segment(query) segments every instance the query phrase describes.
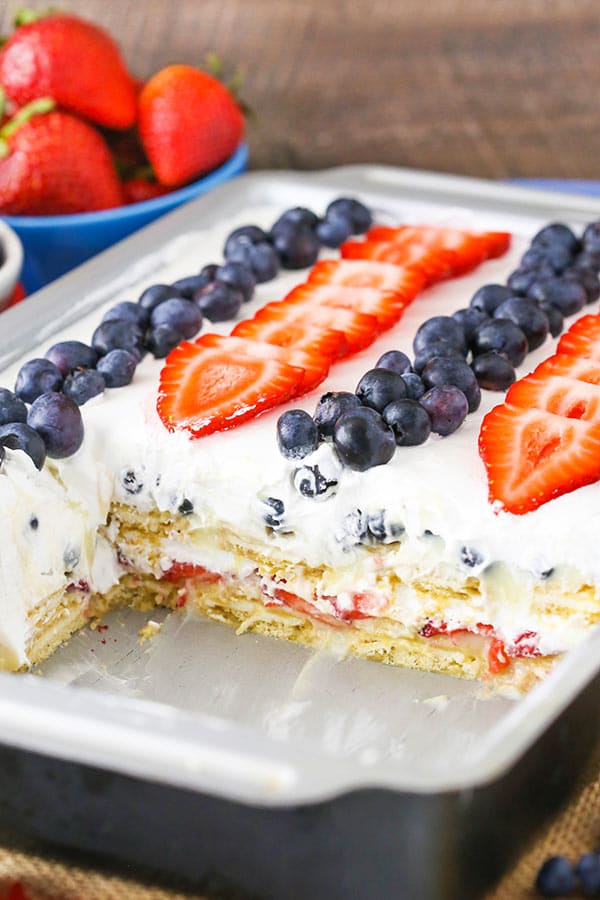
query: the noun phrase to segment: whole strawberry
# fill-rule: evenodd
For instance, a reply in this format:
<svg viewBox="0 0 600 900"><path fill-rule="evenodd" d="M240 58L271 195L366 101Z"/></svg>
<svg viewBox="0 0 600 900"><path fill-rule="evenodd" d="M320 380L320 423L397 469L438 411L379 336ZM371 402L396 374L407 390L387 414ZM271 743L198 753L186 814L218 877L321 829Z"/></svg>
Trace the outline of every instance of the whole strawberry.
<svg viewBox="0 0 600 900"><path fill-rule="evenodd" d="M138 128L144 148L160 184L171 187L179 186L224 162L233 152L241 139L244 127L243 115L230 91L217 79L206 73L187 65L172 65L160 71L149 80L139 95L138 106Z"/></svg>
<svg viewBox="0 0 600 900"><path fill-rule="evenodd" d="M136 85L127 70L117 46L109 34L99 27L76 16L62 13L49 15L17 27L0 52L0 82L7 97L20 107L37 98L49 96L61 107L109 128L128 128L134 124L136 117Z"/></svg>
<svg viewBox="0 0 600 900"><path fill-rule="evenodd" d="M93 211L121 205L123 201L122 189L107 147L102 137L91 125L65 112L53 110L44 112L53 101L39 100L23 108L0 132L0 214L46 215Z"/></svg>

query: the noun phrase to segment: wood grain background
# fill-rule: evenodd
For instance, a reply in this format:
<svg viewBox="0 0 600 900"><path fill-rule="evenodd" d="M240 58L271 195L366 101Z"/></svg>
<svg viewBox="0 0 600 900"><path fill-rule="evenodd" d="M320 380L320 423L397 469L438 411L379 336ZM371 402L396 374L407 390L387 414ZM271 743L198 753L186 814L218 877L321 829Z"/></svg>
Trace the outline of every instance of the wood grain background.
<svg viewBox="0 0 600 900"><path fill-rule="evenodd" d="M485 176L547 176L600 178L600 2L594 0L370 0L180 0L62 0L55 5L87 15L110 29L119 42L132 70L143 78L169 62L202 63L208 51L215 50L231 67L240 62L246 73L244 96L259 116L249 128L252 168L287 167L310 169L352 162L379 162ZM1 3L0 25L5 33L18 3ZM49 0L29 0L28 6L46 8Z"/></svg>

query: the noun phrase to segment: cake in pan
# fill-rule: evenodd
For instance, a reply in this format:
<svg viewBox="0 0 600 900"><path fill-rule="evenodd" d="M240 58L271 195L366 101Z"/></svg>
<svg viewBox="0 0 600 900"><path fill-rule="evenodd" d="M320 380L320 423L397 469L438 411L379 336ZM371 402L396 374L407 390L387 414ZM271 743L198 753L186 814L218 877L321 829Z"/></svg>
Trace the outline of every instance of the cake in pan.
<svg viewBox="0 0 600 900"><path fill-rule="evenodd" d="M106 306L55 336L3 375L0 397L0 504L4 529L0 549L0 665L14 671L43 660L76 630L114 607L163 605L253 631L372 660L490 681L505 688L527 689L599 619L600 564L596 546L600 511L599 427L600 335L596 313L600 240L593 224L581 236L556 223L531 235L510 235L447 222L394 226L373 224L361 204L346 200L318 219L299 208L273 223L281 209L246 210L243 218L177 239L163 251L152 275L114 292ZM197 268L219 258L228 235L227 256L254 274L240 282L242 269ZM315 258L320 241L342 246Z"/></svg>

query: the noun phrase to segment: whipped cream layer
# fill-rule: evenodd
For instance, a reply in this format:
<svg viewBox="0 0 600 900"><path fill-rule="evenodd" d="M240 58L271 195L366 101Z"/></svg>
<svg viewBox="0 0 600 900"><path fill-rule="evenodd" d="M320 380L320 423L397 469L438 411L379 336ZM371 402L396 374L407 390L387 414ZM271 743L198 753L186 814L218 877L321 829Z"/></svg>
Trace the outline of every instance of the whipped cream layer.
<svg viewBox="0 0 600 900"><path fill-rule="evenodd" d="M302 497L292 484L296 465L281 457L276 442L276 419L287 408L300 407L312 413L320 396L328 390L354 390L361 376L389 349L403 350L412 358L412 337L423 320L465 307L481 284L505 281L540 223L519 221L511 250L505 257L482 264L472 274L426 289L407 309L401 321L365 351L332 366L328 379L317 390L233 430L193 440L184 432L168 433L155 412L159 372L164 362L145 356L130 386L108 391L83 406L85 441L76 455L63 461L49 461L39 474L24 454L8 452L0 471L0 507L11 509L9 536L0 549L0 638L24 662L23 647L28 635L27 612L61 582L85 580L92 591L105 592L124 572L115 555L97 531L104 524L111 501L176 513L185 499L194 506L187 517L188 537L178 543L171 535L164 545L164 570L176 559L244 577L252 568L235 554L212 554L202 536L207 529L225 528L273 559L339 572L339 591L371 589L379 576L373 554L357 542L354 525L357 515L384 513L386 520L404 530L390 558L399 570L457 586L471 574L481 578L482 598L473 619L492 623L507 640L525 630L539 631L541 652L555 652L572 646L587 626L575 612L567 626L558 616L554 625L533 615L527 596L532 586L552 579L558 590L576 590L582 584L599 585L600 483L579 489L520 517L496 510L488 503L488 484L476 443L482 418L505 395L482 390L482 404L452 436L433 436L422 446L397 449L391 462L362 473L340 468L331 445L322 445L315 455L319 464L337 471L337 493L323 501ZM158 253L135 263L135 272L152 272L126 288L121 274L108 303L25 356L41 356L54 341L73 338L88 342L104 311L121 299L135 300L149 283L169 283L221 258L225 238L236 225L254 223L268 227L282 210L272 207L245 210L239 217L173 240ZM477 229L514 229L510 218L416 206L389 207L405 221L437 223ZM308 273L295 271L258 287L254 299L243 307L238 318L248 318L264 303L281 298ZM281 499L285 509L281 528L266 527L265 499ZM557 343L549 338L517 371L521 377L553 352ZM407 594L396 613L418 622L419 601ZM465 606L448 607L448 623L465 625ZM205 320L202 332L229 333L235 322L214 325ZM11 387L22 360L0 375L0 384ZM83 547L76 561L73 553L67 570L64 563L66 547ZM478 561L474 567L464 562L465 547ZM28 524L33 513L39 526L33 533Z"/></svg>

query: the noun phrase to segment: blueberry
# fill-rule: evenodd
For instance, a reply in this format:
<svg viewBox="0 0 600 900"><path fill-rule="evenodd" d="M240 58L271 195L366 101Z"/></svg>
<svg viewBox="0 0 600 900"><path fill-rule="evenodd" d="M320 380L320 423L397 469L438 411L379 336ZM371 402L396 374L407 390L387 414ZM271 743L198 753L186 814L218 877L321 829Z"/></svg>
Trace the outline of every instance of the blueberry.
<svg viewBox="0 0 600 900"><path fill-rule="evenodd" d="M583 252L600 252L600 221L595 221L589 223L585 228L582 237Z"/></svg>
<svg viewBox="0 0 600 900"><path fill-rule="evenodd" d="M263 283L271 280L277 276L280 266L279 254L270 243L264 242L254 245L250 253L250 266L255 276L257 283Z"/></svg>
<svg viewBox="0 0 600 900"><path fill-rule="evenodd" d="M491 316L498 305L512 295L512 291L509 287L498 284L487 284L479 288L470 300L470 307L480 310Z"/></svg>
<svg viewBox="0 0 600 900"><path fill-rule="evenodd" d="M163 284L154 284L145 289L140 296L137 303L149 313L157 306L165 300L174 296L178 296L178 293L174 286Z"/></svg>
<svg viewBox="0 0 600 900"><path fill-rule="evenodd" d="M35 358L26 362L18 372L15 384L15 394L23 401L30 403L43 393L50 391L59 391L62 385L63 377L60 371L54 363L47 359Z"/></svg>
<svg viewBox="0 0 600 900"><path fill-rule="evenodd" d="M5 388L0 388L0 426L7 424L18 422L27 422L27 408L24 401L20 399L11 391Z"/></svg>
<svg viewBox="0 0 600 900"><path fill-rule="evenodd" d="M47 455L52 458L61 459L73 455L79 448L83 442L84 432L83 420L79 408L75 402L62 393L49 392L43 394L34 401L29 411L28 420L28 425L38 433L44 442Z"/></svg>
<svg viewBox="0 0 600 900"><path fill-rule="evenodd" d="M545 263L549 265L554 273L559 274L572 265L573 259L573 254L565 244L555 243L549 243L551 244L533 246L525 253L521 261L521 268L530 269L538 269Z"/></svg>
<svg viewBox="0 0 600 900"><path fill-rule="evenodd" d="M335 249L340 247L343 242L352 234L353 228L350 221L347 217L331 214L319 222L316 228L316 234L318 239L322 245Z"/></svg>
<svg viewBox="0 0 600 900"><path fill-rule="evenodd" d="M63 565L65 574L73 571L80 562L81 554L81 550L79 546L75 546L68 543L63 552Z"/></svg>
<svg viewBox="0 0 600 900"><path fill-rule="evenodd" d="M551 223L540 230L534 237L531 242L532 246L548 246L556 244L564 246L574 254L579 250L579 242L576 236L568 226L562 223Z"/></svg>
<svg viewBox="0 0 600 900"><path fill-rule="evenodd" d="M261 500L262 510L262 515L266 525L274 529L278 528L282 525L285 513L285 507L284 503L280 498L268 497Z"/></svg>
<svg viewBox="0 0 600 900"><path fill-rule="evenodd" d="M511 297L497 307L494 314L494 318L508 319L515 323L523 332L527 338L529 353L543 344L549 332L549 322L547 316L539 307L533 299L517 297Z"/></svg>
<svg viewBox="0 0 600 900"><path fill-rule="evenodd" d="M272 227L270 232L271 236L286 230L290 226L295 229L302 228L315 229L319 222L318 216L312 211L305 207L294 207L283 212L275 222Z"/></svg>
<svg viewBox="0 0 600 900"><path fill-rule="evenodd" d="M425 392L425 387L421 378L416 372L406 372L401 375L406 387L406 399L419 400Z"/></svg>
<svg viewBox="0 0 600 900"><path fill-rule="evenodd" d="M185 339L189 339L196 335L202 326L202 313L199 307L195 302L182 298L169 298L154 309L151 314L150 325L154 329L161 325L167 325L177 330Z"/></svg>
<svg viewBox="0 0 600 900"><path fill-rule="evenodd" d="M147 332L145 345L156 359L164 359L184 338L177 329L169 325L160 325Z"/></svg>
<svg viewBox="0 0 600 900"><path fill-rule="evenodd" d="M220 268L219 264L213 263L205 264L200 271L199 276L205 279L205 284L208 284L216 279L218 269Z"/></svg>
<svg viewBox="0 0 600 900"><path fill-rule="evenodd" d="M116 319L121 319L133 322L143 329L147 327L150 315L150 311L138 303L127 301L123 301L116 304L108 310L103 316L101 321L108 321Z"/></svg>
<svg viewBox="0 0 600 900"><path fill-rule="evenodd" d="M512 295L526 296L538 282L555 275L554 270L547 262L537 269L517 269L508 276L507 283Z"/></svg>
<svg viewBox="0 0 600 900"><path fill-rule="evenodd" d="M98 361L97 369L103 377L108 388L115 388L125 386L131 383L137 366L138 360L133 354L126 350L120 349L116 349L110 351Z"/></svg>
<svg viewBox="0 0 600 900"><path fill-rule="evenodd" d="M4 446L0 445L0 466L1 466L5 458L5 451Z"/></svg>
<svg viewBox="0 0 600 900"><path fill-rule="evenodd" d="M311 499L322 500L328 499L336 493L338 482L336 478L332 478L323 473L319 465L315 464L313 465L304 465L295 470L293 480L294 486L301 495Z"/></svg>
<svg viewBox="0 0 600 900"><path fill-rule="evenodd" d="M405 529L401 523L389 521L387 512L383 509L367 515L367 530L375 542L392 543L397 542L404 533Z"/></svg>
<svg viewBox="0 0 600 900"><path fill-rule="evenodd" d="M580 311L585 305L587 301L587 294L582 284L575 280L563 277L556 277L551 279L546 279L534 285L530 291L530 297L541 303L549 303L557 307L564 316L570 316Z"/></svg>
<svg viewBox="0 0 600 900"><path fill-rule="evenodd" d="M415 446L424 443L431 431L431 424L429 416L425 409L416 400L402 399L391 403L383 410L383 419L391 428L394 434L397 446Z"/></svg>
<svg viewBox="0 0 600 900"><path fill-rule="evenodd" d="M421 377L424 385L427 390L436 386L454 386L460 389L467 399L469 412L473 412L479 407L481 399L480 388L474 373L470 366L463 360L440 357L435 357L427 363L422 372Z"/></svg>
<svg viewBox="0 0 600 900"><path fill-rule="evenodd" d="M252 271L257 283L263 283L272 279L277 275L280 267L279 255L273 246L267 240L254 244L249 241L237 243L227 256L228 261L235 262L245 266Z"/></svg>
<svg viewBox="0 0 600 900"><path fill-rule="evenodd" d="M225 284L233 288L242 294L244 302L248 302L252 298L256 283L256 279L251 269L243 264L234 262L228 262L218 268L216 274L216 280Z"/></svg>
<svg viewBox="0 0 600 900"><path fill-rule="evenodd" d="M192 301L195 292L206 286L209 282L214 280L214 276L209 278L206 274L203 274L204 270L198 274L184 277L172 283L173 295L176 295ZM215 270L219 268L215 264Z"/></svg>
<svg viewBox="0 0 600 900"><path fill-rule="evenodd" d="M472 368L478 383L481 388L494 391L506 391L516 379L515 369L506 357L494 351L490 351L475 357L472 363Z"/></svg>
<svg viewBox="0 0 600 900"><path fill-rule="evenodd" d="M7 447L13 450L21 450L29 456L38 470L42 470L46 456L46 447L44 441L37 431L28 424L20 422L17 422L0 426L0 447Z"/></svg>
<svg viewBox="0 0 600 900"><path fill-rule="evenodd" d="M564 328L564 319L563 315L557 307L549 303L540 302L539 305L540 309L544 312L548 319L549 325L549 330L552 337L556 337L561 334Z"/></svg>
<svg viewBox="0 0 600 900"><path fill-rule="evenodd" d="M596 272L600 270L600 248L593 249L585 249L575 257L574 264L577 266L588 267L592 269Z"/></svg>
<svg viewBox="0 0 600 900"><path fill-rule="evenodd" d="M460 553L461 562L469 568L473 568L482 565L484 561L484 558L481 553L472 547L466 546L462 546Z"/></svg>
<svg viewBox="0 0 600 900"><path fill-rule="evenodd" d="M391 350L386 352L380 357L376 363L376 368L383 368L391 370L401 375L412 371L411 362L407 355L401 351L395 350Z"/></svg>
<svg viewBox="0 0 600 900"><path fill-rule="evenodd" d="M302 409L295 409L284 412L277 421L277 440L280 451L287 459L301 459L316 450L319 440L317 425L309 414Z"/></svg>
<svg viewBox="0 0 600 900"><path fill-rule="evenodd" d="M576 866L576 873L579 878L584 896L589 897L596 897L600 896L600 853L588 853L581 856Z"/></svg>
<svg viewBox="0 0 600 900"><path fill-rule="evenodd" d="M513 366L518 366L523 362L528 350L527 338L521 329L513 322L507 319L493 319L488 322L484 322L477 331L473 340L473 352L475 356L491 351L495 351L507 357Z"/></svg>
<svg viewBox="0 0 600 900"><path fill-rule="evenodd" d="M62 392L79 406L83 405L90 399L103 393L106 387L106 383L101 373L94 369L77 370L66 377L62 387Z"/></svg>
<svg viewBox="0 0 600 900"><path fill-rule="evenodd" d="M45 354L45 358L54 363L60 371L63 376L65 376L76 369L86 369L93 368L96 364L98 355L93 348L82 342L74 340L69 340L56 343L49 348Z"/></svg>
<svg viewBox="0 0 600 900"><path fill-rule="evenodd" d="M468 414L468 402L463 392L455 386L434 386L425 393L420 402L428 414L431 421L431 430L435 433L445 437L459 428Z"/></svg>
<svg viewBox="0 0 600 900"><path fill-rule="evenodd" d="M486 311L477 307L468 307L457 310L452 314L452 318L456 320L463 330L468 347L470 346L473 336L478 326L489 319L489 317Z"/></svg>
<svg viewBox="0 0 600 900"><path fill-rule="evenodd" d="M573 279L582 285L586 293L588 304L594 302L600 298L600 281L594 268L576 266L564 272L564 277L568 279Z"/></svg>
<svg viewBox="0 0 600 900"><path fill-rule="evenodd" d="M194 506L191 500L185 497L177 507L177 511L180 515L184 516L191 515L194 510Z"/></svg>
<svg viewBox="0 0 600 900"><path fill-rule="evenodd" d="M305 226L296 227L290 226L272 235L272 243L280 259L283 268L293 270L305 268L313 265L318 257L320 246L319 241L314 231Z"/></svg>
<svg viewBox="0 0 600 900"><path fill-rule="evenodd" d="M425 321L418 329L413 342L413 348L416 355L438 341L446 342L466 357L467 349L464 331L460 323L450 316L435 316Z"/></svg>
<svg viewBox="0 0 600 900"><path fill-rule="evenodd" d="M389 462L393 456L396 445L394 434L379 413L369 407L347 411L336 421L333 437L334 445L343 464L354 470L363 471Z"/></svg>
<svg viewBox="0 0 600 900"><path fill-rule="evenodd" d="M133 354L139 362L143 354L143 331L137 324L126 320L111 320L102 323L96 328L92 336L92 346L101 357L113 350L117 349L126 350Z"/></svg>
<svg viewBox="0 0 600 900"><path fill-rule="evenodd" d="M420 374L428 362L435 357L443 357L457 359L463 361L465 360L465 354L446 341L440 340L430 344L427 348L416 353L413 364L413 367L416 373Z"/></svg>
<svg viewBox="0 0 600 900"><path fill-rule="evenodd" d="M341 415L351 409L360 407L361 403L359 399L354 393L346 392L327 392L318 401L313 418L319 432L320 437L325 440L332 440L334 427L336 421Z"/></svg>
<svg viewBox="0 0 600 900"><path fill-rule="evenodd" d="M231 259L231 252L240 245L256 244L267 240L267 236L263 229L254 225L240 226L230 233L224 245L224 255L226 259Z"/></svg>
<svg viewBox="0 0 600 900"><path fill-rule="evenodd" d="M362 203L356 199L351 197L340 197L329 203L326 210L326 217L336 214L340 214L350 220L354 234L361 234L367 231L371 227L372 221L372 215L370 210Z"/></svg>
<svg viewBox="0 0 600 900"><path fill-rule="evenodd" d="M336 534L336 538L343 543L351 545L364 544L370 544L372 541L372 537L369 533L368 526L368 517L366 513L357 508L344 516L340 533Z"/></svg>
<svg viewBox="0 0 600 900"><path fill-rule="evenodd" d="M383 368L375 368L366 372L358 383L355 393L363 405L371 408L381 413L387 405L395 400L405 399L406 395L406 386L400 375L392 370Z"/></svg>
<svg viewBox="0 0 600 900"><path fill-rule="evenodd" d="M125 492L133 496L138 495L141 493L144 487L144 482L141 480L133 469L126 469L121 474L121 480Z"/></svg>
<svg viewBox="0 0 600 900"><path fill-rule="evenodd" d="M544 897L560 897L571 892L575 886L576 881L574 868L571 862L563 856L554 856L547 859L540 868L537 875L535 885L537 891Z"/></svg>
<svg viewBox="0 0 600 900"><path fill-rule="evenodd" d="M213 282L195 294L195 303L201 314L212 322L228 321L237 315L243 302L243 294L238 290L222 282Z"/></svg>

